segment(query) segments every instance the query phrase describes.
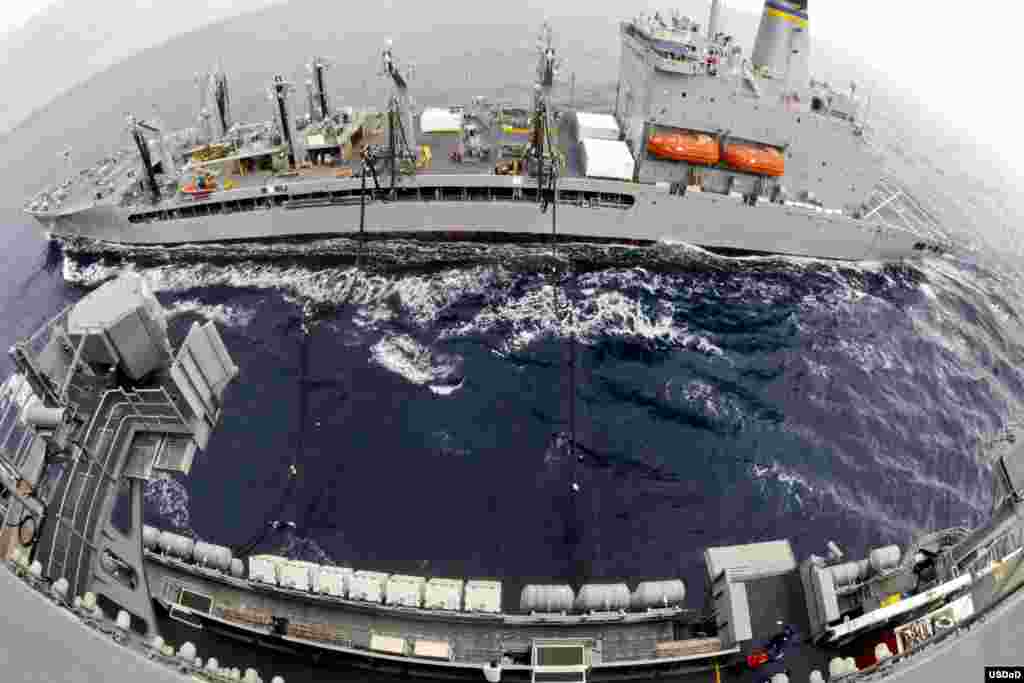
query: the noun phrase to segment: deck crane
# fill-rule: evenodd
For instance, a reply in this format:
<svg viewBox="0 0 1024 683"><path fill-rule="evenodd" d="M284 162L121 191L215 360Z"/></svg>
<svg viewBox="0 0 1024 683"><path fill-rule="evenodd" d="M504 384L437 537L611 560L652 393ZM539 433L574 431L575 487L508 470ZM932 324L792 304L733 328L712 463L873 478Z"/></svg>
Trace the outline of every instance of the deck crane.
<svg viewBox="0 0 1024 683"><path fill-rule="evenodd" d="M285 80L282 75L275 75L268 91L268 98L274 102L275 107L276 121L283 140L287 147L288 162L289 168L295 168L298 160L303 156L299 141L292 128L292 124L288 112L288 97L294 89L293 83Z"/></svg>
<svg viewBox="0 0 1024 683"><path fill-rule="evenodd" d="M537 79L534 86L534 96L531 137L527 157L531 167L531 175L536 174L539 188L545 188L545 177L553 172L553 164L561 163L553 137L553 114L551 104L551 95L562 61L556 54L553 44L553 33L549 24L545 22L542 26L537 42L538 61L537 66Z"/></svg>
<svg viewBox="0 0 1024 683"><path fill-rule="evenodd" d="M209 79L210 92L215 108L216 118L220 127L219 133L221 137L226 137L232 125L227 78L222 66L218 66Z"/></svg>
<svg viewBox="0 0 1024 683"><path fill-rule="evenodd" d="M319 109L316 113L317 117L311 119L311 122L318 120L321 121L326 121L330 115L329 107L324 80L324 71L332 65L326 58L320 57L314 57L306 67L312 76L311 83L312 87L310 92L314 102L318 105ZM311 107L311 114L314 112Z"/></svg>
<svg viewBox="0 0 1024 683"><path fill-rule="evenodd" d="M170 175L171 171L168 165L168 156L163 139L163 127L155 123L141 120L129 114L127 118L128 129L136 145L140 158L146 186L154 204L160 201L160 190L156 175L155 167L150 152L150 147L144 135L144 131L158 135L159 142L158 148L162 157L161 161L163 173Z"/></svg>
<svg viewBox="0 0 1024 683"><path fill-rule="evenodd" d="M212 88L210 84L212 76L210 73L195 73L194 80L197 86L199 97L199 106L197 118L199 134L199 141L204 144L208 144L212 142L214 138L213 126L211 121L212 115L209 110L208 103Z"/></svg>
<svg viewBox="0 0 1024 683"><path fill-rule="evenodd" d="M414 173L418 159L411 99L409 95L407 81L414 72L414 68L410 65L403 76L392 54L392 40L387 40L387 46L382 54L383 73L390 77L394 87L388 105L388 154L391 161L391 190L396 186L398 172L400 168L406 172Z"/></svg>

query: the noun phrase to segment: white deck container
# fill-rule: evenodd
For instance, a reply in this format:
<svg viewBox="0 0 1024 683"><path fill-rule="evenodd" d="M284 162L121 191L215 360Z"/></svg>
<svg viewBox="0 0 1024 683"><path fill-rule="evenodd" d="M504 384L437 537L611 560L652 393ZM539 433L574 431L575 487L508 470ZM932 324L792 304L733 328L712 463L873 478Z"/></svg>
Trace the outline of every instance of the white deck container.
<svg viewBox="0 0 1024 683"><path fill-rule="evenodd" d="M599 611L622 610L630 608L631 596L628 586L623 583L618 584L584 584L576 596L575 609L582 611Z"/></svg>
<svg viewBox="0 0 1024 683"><path fill-rule="evenodd" d="M404 638L377 634L371 634L370 645L370 649L377 651L400 655L405 654L406 642Z"/></svg>
<svg viewBox="0 0 1024 683"><path fill-rule="evenodd" d="M457 610L461 609L464 584L462 580L438 578L432 578L426 583L425 590L424 607L431 609L438 609Z"/></svg>
<svg viewBox="0 0 1024 683"><path fill-rule="evenodd" d="M413 656L417 657L432 658L446 660L452 660L452 654L450 645L447 641L417 640L414 642Z"/></svg>
<svg viewBox="0 0 1024 683"><path fill-rule="evenodd" d="M463 118L462 115L456 112L452 112L447 109L435 108L428 108L423 111L420 120L420 128L423 133L453 133L462 131Z"/></svg>
<svg viewBox="0 0 1024 683"><path fill-rule="evenodd" d="M496 613L501 613L501 582L476 580L465 583L465 611L480 611Z"/></svg>
<svg viewBox="0 0 1024 683"><path fill-rule="evenodd" d="M382 602L384 596L385 588L389 576L387 573L361 570L353 573L349 581L349 599L378 603Z"/></svg>
<svg viewBox="0 0 1024 683"><path fill-rule="evenodd" d="M680 580L673 580L651 581L640 582L631 595L631 606L635 609L661 608L678 605L684 602L686 594L685 584Z"/></svg>
<svg viewBox="0 0 1024 683"><path fill-rule="evenodd" d="M146 550L157 552L159 547L159 541L160 531L154 527L144 526L143 529L143 545Z"/></svg>
<svg viewBox="0 0 1024 683"><path fill-rule="evenodd" d="M385 590L385 603L389 605L398 605L410 607L420 607L423 601L426 582L424 577L401 575L393 575L388 578Z"/></svg>
<svg viewBox="0 0 1024 683"><path fill-rule="evenodd" d="M314 585L314 591L318 593L335 597L345 597L348 593L348 587L350 579L354 571L352 568L344 567L335 567L321 566L316 578Z"/></svg>
<svg viewBox="0 0 1024 683"><path fill-rule="evenodd" d="M310 590L310 572L311 568L309 563L285 560L277 565L277 569L278 583L281 587L304 591Z"/></svg>
<svg viewBox="0 0 1024 683"><path fill-rule="evenodd" d="M279 563L286 561L285 558L269 555L261 555L248 557L249 575L249 580L275 585L277 584L277 573L276 568Z"/></svg>
<svg viewBox="0 0 1024 683"><path fill-rule="evenodd" d="M158 547L164 553L183 560L191 561L195 543L193 539L166 531L160 531L158 539Z"/></svg>
<svg viewBox="0 0 1024 683"><path fill-rule="evenodd" d="M573 609L575 596L572 589L569 585L531 585L524 586L521 593L520 608L525 611L532 612L567 612Z"/></svg>
<svg viewBox="0 0 1024 683"><path fill-rule="evenodd" d="M216 569L223 572L229 572L230 570L233 557L230 549L226 547L202 542L198 542L194 544L193 555L193 561L200 566Z"/></svg>
<svg viewBox="0 0 1024 683"><path fill-rule="evenodd" d="M600 114L584 112L576 112L576 138L578 142L588 138L595 139L611 140L615 141L619 140L620 130L614 116L607 114Z"/></svg>
<svg viewBox="0 0 1024 683"><path fill-rule="evenodd" d="M584 170L587 177L623 180L632 180L635 166L634 160L625 142L602 139L587 139L581 140L580 149Z"/></svg>
<svg viewBox="0 0 1024 683"><path fill-rule="evenodd" d="M768 576L782 574L796 569L797 563L789 541L785 540L773 541L725 547L709 548L705 549L705 559L709 580L713 582L717 580L720 574L727 569L740 573L744 576L743 580L752 580L762 576Z"/></svg>

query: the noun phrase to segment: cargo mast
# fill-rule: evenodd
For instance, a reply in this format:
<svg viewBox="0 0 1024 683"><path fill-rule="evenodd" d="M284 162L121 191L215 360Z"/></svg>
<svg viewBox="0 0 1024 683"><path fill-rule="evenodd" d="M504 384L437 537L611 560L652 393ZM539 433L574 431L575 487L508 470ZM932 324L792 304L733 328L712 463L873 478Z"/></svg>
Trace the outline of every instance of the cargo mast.
<svg viewBox="0 0 1024 683"><path fill-rule="evenodd" d="M226 75L223 71L222 67L218 66L210 81L212 89L213 98L217 116L221 128L220 135L226 137L231 126L230 101Z"/></svg>
<svg viewBox="0 0 1024 683"><path fill-rule="evenodd" d="M406 75L403 76L394 60L391 48L393 41L387 40L387 46L382 55L384 74L390 77L394 88L388 107L389 141L389 156L391 160L391 189L395 187L400 166L405 162L414 174L417 161L415 131L411 103L408 91L407 80L414 74L414 69L411 65L406 68Z"/></svg>
<svg viewBox="0 0 1024 683"><path fill-rule="evenodd" d="M307 68L312 75L311 83L312 87L310 92L311 106L314 101L318 106L318 112L312 105L310 108L310 114L311 122L319 121L326 121L330 114L324 80L324 70L330 66L330 63L325 59L321 57L314 57L311 61Z"/></svg>
<svg viewBox="0 0 1024 683"><path fill-rule="evenodd" d="M283 140L288 148L288 160L290 169L295 167L297 155L290 121L287 110L287 98L293 88L291 83L284 80L283 76L277 74L273 79L271 96L275 99L276 110L279 120L278 122Z"/></svg>
<svg viewBox="0 0 1024 683"><path fill-rule="evenodd" d="M136 119L133 115L128 115L127 119L129 131L138 150L145 178L153 203L160 202L160 191L156 176L155 166L150 153L149 145L142 131L147 131L162 136L163 132L159 127L150 123ZM165 174L170 173L169 169L163 169ZM163 145L162 138L159 144ZM162 162L166 163L166 158Z"/></svg>
<svg viewBox="0 0 1024 683"><path fill-rule="evenodd" d="M544 23L537 40L538 61L537 66L537 79L534 86L534 107L530 145L527 157L533 160L538 181L538 188L542 190L545 186L545 165L549 164L554 165L554 157L550 131L552 127L551 94L561 61L556 55L553 45L553 34L549 24Z"/></svg>

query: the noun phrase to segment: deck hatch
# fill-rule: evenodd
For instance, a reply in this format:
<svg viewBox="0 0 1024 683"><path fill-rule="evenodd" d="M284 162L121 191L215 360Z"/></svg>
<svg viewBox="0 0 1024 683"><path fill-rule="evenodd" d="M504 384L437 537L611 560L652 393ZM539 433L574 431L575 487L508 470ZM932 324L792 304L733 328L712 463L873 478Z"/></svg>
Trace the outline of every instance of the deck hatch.
<svg viewBox="0 0 1024 683"><path fill-rule="evenodd" d="M585 673L579 672L535 672L533 679L535 683L580 683L586 680Z"/></svg>
<svg viewBox="0 0 1024 683"><path fill-rule="evenodd" d="M195 628L202 629L203 625L201 619L190 611L182 609L176 606L172 606L169 611L169 617L174 620L186 624Z"/></svg>
<svg viewBox="0 0 1024 683"><path fill-rule="evenodd" d="M211 597L206 595L182 588L177 601L178 604L191 610L208 614L212 611L213 601Z"/></svg>
<svg viewBox="0 0 1024 683"><path fill-rule="evenodd" d="M593 641L586 639L539 639L533 641L532 664L532 683L553 683L564 682L585 683L586 673L590 666Z"/></svg>

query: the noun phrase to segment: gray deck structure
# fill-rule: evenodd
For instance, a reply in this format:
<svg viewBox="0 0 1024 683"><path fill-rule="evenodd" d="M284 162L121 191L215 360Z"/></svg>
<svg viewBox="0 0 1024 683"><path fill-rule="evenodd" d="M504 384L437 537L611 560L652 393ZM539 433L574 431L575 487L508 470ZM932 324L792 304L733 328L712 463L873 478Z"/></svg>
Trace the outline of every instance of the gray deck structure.
<svg viewBox="0 0 1024 683"><path fill-rule="evenodd" d="M36 593L4 567L0 569L0 595L8 613L18 617L0 620L0 668L6 681L13 683L46 680L74 683L133 683L143 679L170 683L189 679L165 658L150 659L148 648L136 641L129 641L126 647L102 632L90 627L88 621ZM949 638L919 654L906 666L896 669L889 667L880 671L861 675L860 680L869 681L882 680L903 683L931 683L948 680L967 681L977 678L986 666L1020 666L1019 640L1024 619L1024 591L1016 591L957 637ZM751 672L742 675L723 669L722 681L756 681ZM712 678L707 672L674 678L680 682L708 683ZM807 681L790 662L794 683ZM261 672L265 680L274 672ZM113 630L107 621L106 630Z"/></svg>
<svg viewBox="0 0 1024 683"><path fill-rule="evenodd" d="M220 402L225 386L238 373L212 324L195 325L176 356L172 358L162 310L140 276L128 275L108 284L66 309L26 341L15 345L11 353L19 373L11 376L0 391L0 479L12 496L4 513L3 555L20 546L42 565L44 575L66 578L74 595L92 592L127 611L149 630L156 626L142 562L141 530L142 485L160 471L188 473L196 450L204 448L220 416Z"/></svg>
<svg viewBox="0 0 1024 683"><path fill-rule="evenodd" d="M997 462L992 518L976 530L954 529L924 536L899 559L872 561L864 583L842 594L840 615L828 615L820 606L849 586L836 565L812 557L798 565L787 540L707 550L707 611L688 610L678 601L656 607L632 601L628 609L512 610L501 604L481 611L403 606L279 585L280 573L268 583L245 578L244 565L209 553L215 564L204 565L190 543L174 557L152 551L140 519L140 484L160 470L188 473L195 450L203 448L219 418L223 391L238 372L212 326L194 326L177 354L171 352L158 305L138 276L122 276L65 310L12 352L18 370L0 390L0 499L4 518L3 553L24 565L34 559L34 585L43 590L58 578L69 583L61 604L80 592L97 595L99 612L74 608L74 614L140 652L146 649L136 631L152 637L157 623L154 608L176 619L259 647L345 665L433 677L477 679L497 661L506 680L542 680L547 672L536 660L546 643L579 648L583 660L573 680L617 680L674 674L682 680L707 680L716 670L726 680L749 681L785 667L799 680L837 656L863 657L892 630L941 618L954 621L890 659L875 662L873 654L851 680L909 676L939 649L953 648L1017 596L1024 582L1024 446ZM778 633L783 623L795 627L798 636L783 660L750 672L745 659ZM112 630L107 620L123 610L130 628ZM836 582L808 583L809 572L829 574ZM440 645L445 655L427 655L416 648ZM174 538L160 533L163 550L175 549ZM894 590L903 593L892 606L880 599Z"/></svg>

